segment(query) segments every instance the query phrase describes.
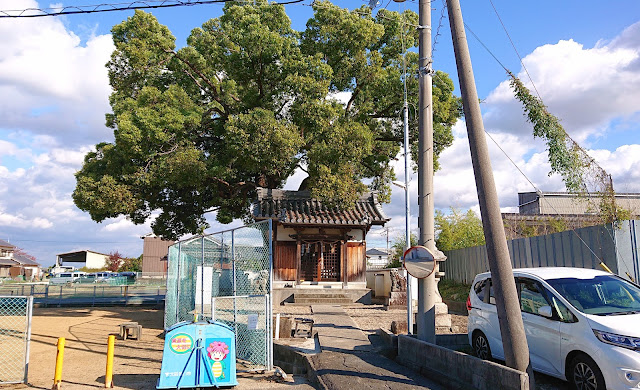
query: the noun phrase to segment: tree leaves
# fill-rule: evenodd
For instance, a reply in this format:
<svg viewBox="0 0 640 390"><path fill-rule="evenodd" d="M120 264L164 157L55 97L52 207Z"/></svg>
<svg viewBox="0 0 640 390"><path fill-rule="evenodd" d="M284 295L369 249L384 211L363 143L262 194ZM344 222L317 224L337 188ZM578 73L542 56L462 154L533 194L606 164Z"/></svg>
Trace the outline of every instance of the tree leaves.
<svg viewBox="0 0 640 390"><path fill-rule="evenodd" d="M417 42L417 32L409 25L417 22L417 14L407 11L402 14L381 10L374 19L366 7L353 12L325 2L314 2L314 16L303 33L293 30L283 6L260 0L244 5L234 2L225 3L223 15L193 29L185 47L176 50L175 40L170 31L149 14L140 11L112 29L116 48L107 67L114 92L110 98L112 113L107 114L107 124L114 129L115 142L96 144L96 150L87 154L83 168L78 173L74 202L98 221L124 214L137 224L160 212L153 224L154 233L172 239L186 233L200 233L206 226L205 213L216 210L218 221L226 223L235 218L246 217L258 187L281 188L298 166L310 173L306 182L312 194L337 207L348 207L367 189L379 191L381 200L389 200L391 181L395 178L391 164L402 142L402 55ZM452 95L453 84L445 74L439 74L434 89L436 155L452 141L451 126L460 115L459 99ZM406 79L412 103L417 105L417 80L412 76ZM346 104L336 98L336 92L348 93ZM408 53L409 62L417 62L415 53ZM417 64L411 64L409 74L416 74ZM412 131L412 143L417 142L417 133Z"/></svg>
<svg viewBox="0 0 640 390"><path fill-rule="evenodd" d="M447 215L437 210L435 217L435 224L438 235L436 241L436 246L441 250L445 251L483 245L485 244L485 240L482 222L473 210L469 209L466 213L462 213L462 211L451 207L451 213Z"/></svg>

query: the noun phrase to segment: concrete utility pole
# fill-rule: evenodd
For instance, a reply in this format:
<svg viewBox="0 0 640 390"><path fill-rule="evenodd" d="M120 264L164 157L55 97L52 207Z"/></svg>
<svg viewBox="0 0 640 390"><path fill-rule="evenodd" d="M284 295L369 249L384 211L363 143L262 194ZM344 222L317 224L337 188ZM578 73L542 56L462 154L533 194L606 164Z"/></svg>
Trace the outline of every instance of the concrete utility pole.
<svg viewBox="0 0 640 390"><path fill-rule="evenodd" d="M535 383L530 363L528 347L508 249L489 155L479 103L459 0L448 0L447 5L459 80L474 172L484 232L486 238L487 250L501 334L507 365L518 370L528 372L530 388L535 390Z"/></svg>
<svg viewBox="0 0 640 390"><path fill-rule="evenodd" d="M434 253L436 249L435 244L433 182L433 120L432 97L432 83L431 6L431 0L419 0L419 136L418 178L419 228L419 244L425 246ZM428 277L418 281L418 310L417 317L418 339L435 344L435 306L437 299L436 271Z"/></svg>

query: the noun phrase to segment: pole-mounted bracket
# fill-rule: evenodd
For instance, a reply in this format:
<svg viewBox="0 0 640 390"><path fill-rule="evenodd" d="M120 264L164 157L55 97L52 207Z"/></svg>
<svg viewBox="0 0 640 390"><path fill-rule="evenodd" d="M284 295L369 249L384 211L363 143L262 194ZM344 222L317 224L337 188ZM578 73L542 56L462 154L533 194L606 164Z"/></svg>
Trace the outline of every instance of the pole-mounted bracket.
<svg viewBox="0 0 640 390"><path fill-rule="evenodd" d="M419 25L416 27L419 31L420 30L426 29L430 31L431 30L431 26L429 25Z"/></svg>
<svg viewBox="0 0 640 390"><path fill-rule="evenodd" d="M431 64L426 65L428 66L420 67L418 70L418 74L420 77L430 75L432 76L436 73L435 72L431 66Z"/></svg>

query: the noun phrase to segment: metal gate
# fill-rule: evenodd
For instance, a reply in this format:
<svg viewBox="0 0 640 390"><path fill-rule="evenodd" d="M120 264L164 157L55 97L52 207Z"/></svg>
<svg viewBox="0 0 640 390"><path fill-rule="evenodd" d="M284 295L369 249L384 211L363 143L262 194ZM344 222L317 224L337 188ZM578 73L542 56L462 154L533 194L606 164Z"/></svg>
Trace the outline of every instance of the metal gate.
<svg viewBox="0 0 640 390"><path fill-rule="evenodd" d="M0 296L0 384L4 384L27 383L29 358L29 346L31 334L31 328L33 301L33 297L29 296Z"/></svg>

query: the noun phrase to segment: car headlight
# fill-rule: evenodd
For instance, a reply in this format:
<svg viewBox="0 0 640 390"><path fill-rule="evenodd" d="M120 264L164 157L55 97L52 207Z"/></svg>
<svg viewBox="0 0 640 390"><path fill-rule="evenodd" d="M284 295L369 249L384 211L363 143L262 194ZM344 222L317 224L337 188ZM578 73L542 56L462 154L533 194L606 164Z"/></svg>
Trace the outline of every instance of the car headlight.
<svg viewBox="0 0 640 390"><path fill-rule="evenodd" d="M601 331L597 330L593 330L594 333L599 340L606 343L630 349L636 350L640 350L640 338L620 335L615 334Z"/></svg>

